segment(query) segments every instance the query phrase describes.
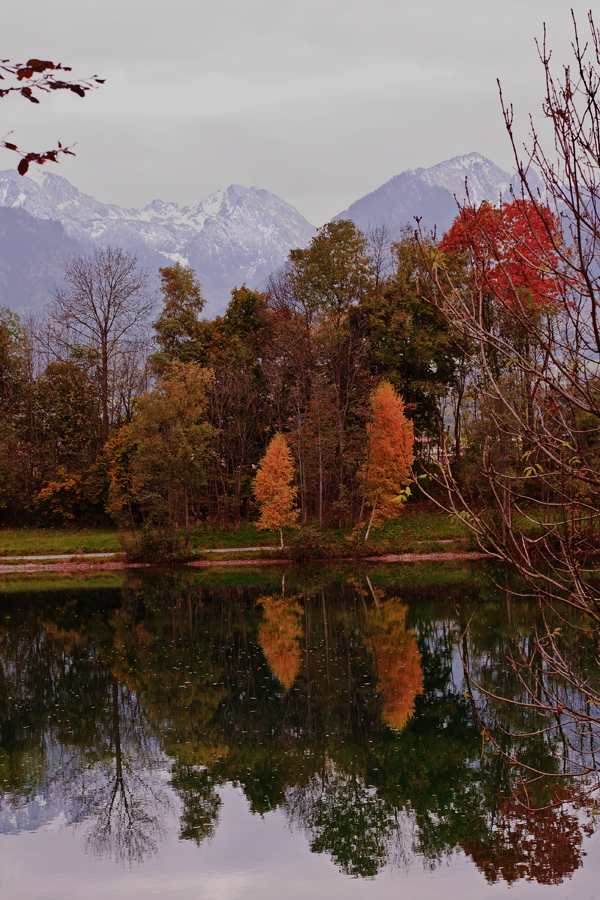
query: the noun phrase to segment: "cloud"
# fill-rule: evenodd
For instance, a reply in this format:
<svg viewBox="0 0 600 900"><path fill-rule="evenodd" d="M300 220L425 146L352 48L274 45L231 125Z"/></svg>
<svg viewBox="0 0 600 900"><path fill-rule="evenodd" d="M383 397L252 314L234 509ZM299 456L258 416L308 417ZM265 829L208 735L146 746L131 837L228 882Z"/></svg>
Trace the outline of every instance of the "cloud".
<svg viewBox="0 0 600 900"><path fill-rule="evenodd" d="M256 183L282 195L314 223L322 222L405 167L427 166L458 153L478 149L505 167L510 165L510 152L503 130L495 80L499 76L526 129L526 113L539 111L544 81L534 42L546 19L556 60L566 60L571 33L569 11L563 0L506 0L502 5L492 0L423 0L419 5L405 0L307 0L301 5L272 0L223 0L217 5L178 0L107 0L97 7L74 0L31 1L26 5L11 4L3 16L3 52L23 59L32 53L72 63L78 75L100 74L108 79L105 86L84 100L57 94L38 107L5 99L2 109L18 143L39 147L78 140L77 159L61 163L60 173L100 199L140 206L152 197L190 202L230 183ZM576 0L576 10L584 23L586 4Z"/></svg>

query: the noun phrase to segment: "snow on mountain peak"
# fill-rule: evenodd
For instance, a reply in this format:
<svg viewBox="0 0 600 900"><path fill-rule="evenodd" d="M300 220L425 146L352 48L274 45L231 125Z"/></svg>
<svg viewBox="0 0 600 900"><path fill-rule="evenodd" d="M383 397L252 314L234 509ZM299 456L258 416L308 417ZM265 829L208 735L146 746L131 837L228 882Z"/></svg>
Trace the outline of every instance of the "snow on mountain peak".
<svg viewBox="0 0 600 900"><path fill-rule="evenodd" d="M407 170L395 176L376 190L356 201L334 219L349 218L364 230L384 223L395 237L407 226L415 227L415 218L419 219L422 228L434 230L439 234L447 230L457 214L459 206L467 200L467 193L471 203L478 205L486 200L494 204L510 197L510 189L517 179L478 152L472 152L440 163L432 167Z"/></svg>
<svg viewBox="0 0 600 900"><path fill-rule="evenodd" d="M232 185L193 205L184 206L156 199L140 210L105 204L81 192L62 176L34 171L34 177L22 177L12 170L0 173L0 206L23 210L35 218L60 222L68 238L81 243L83 253L95 244L119 246L136 254L143 265L153 271L169 262L182 261L195 269L202 284L209 314L224 311L232 288L246 282L254 288L284 262L291 248L307 246L316 229L294 208L266 190Z"/></svg>

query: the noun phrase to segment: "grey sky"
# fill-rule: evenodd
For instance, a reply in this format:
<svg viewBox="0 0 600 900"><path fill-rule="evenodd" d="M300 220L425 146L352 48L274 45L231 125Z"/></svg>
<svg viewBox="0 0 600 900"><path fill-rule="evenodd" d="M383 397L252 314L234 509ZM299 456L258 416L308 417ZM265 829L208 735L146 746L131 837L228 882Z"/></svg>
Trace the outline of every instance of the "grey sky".
<svg viewBox="0 0 600 900"><path fill-rule="evenodd" d="M508 169L512 161L500 112L495 78L501 79L506 97L513 102L525 138L528 113L539 114L544 81L534 42L546 22L557 65L568 59L571 30L570 7L574 7L583 31L589 4L570 0L313 0L220 0L108 0L92 5L76 0L31 0L3 10L0 56L21 62L34 55L70 64L78 76L97 74L108 82L83 101L73 95L51 95L36 107L15 96L1 101L1 135L12 129L15 142L30 149L48 149L58 140L77 143L77 156L50 168L102 201L140 207L155 198L191 204L232 183L265 187L297 207L313 223L319 225L400 171L476 150ZM0 150L0 169L16 165L14 154Z"/></svg>

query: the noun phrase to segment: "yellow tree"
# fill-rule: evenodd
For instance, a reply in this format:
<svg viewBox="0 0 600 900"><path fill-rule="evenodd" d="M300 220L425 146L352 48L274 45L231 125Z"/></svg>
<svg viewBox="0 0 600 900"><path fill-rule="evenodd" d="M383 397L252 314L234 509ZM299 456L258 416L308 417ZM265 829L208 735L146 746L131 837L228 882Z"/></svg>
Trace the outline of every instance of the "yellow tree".
<svg viewBox="0 0 600 900"><path fill-rule="evenodd" d="M264 596L259 598L264 610L264 617L259 630L259 642L266 658L273 672L287 692L291 689L299 672L301 663L302 610L297 598L280 596Z"/></svg>
<svg viewBox="0 0 600 900"><path fill-rule="evenodd" d="M379 689L383 700L382 716L387 725L394 730L401 731L414 713L416 697L423 693L423 670L415 633L406 627L407 607L395 597L390 597L387 601L379 602L374 594L377 606L372 618L372 630L371 643L376 656Z"/></svg>
<svg viewBox="0 0 600 900"><path fill-rule="evenodd" d="M111 513L118 519L126 519L133 506L139 508L146 524L161 531L166 524L171 532L183 521L186 547L189 546L190 516L190 502L197 498L206 481L206 466L214 436L214 430L208 421L207 412L208 403L207 394L213 376L212 372L193 363L175 362L168 375L159 380L153 392L137 400L135 418L110 441L107 450L110 483L109 504Z"/></svg>
<svg viewBox="0 0 600 900"><path fill-rule="evenodd" d="M384 518L394 517L398 512L399 505L409 494L408 483L411 479L411 467L413 459L414 432L412 422L406 418L402 399L389 382L383 380L371 395L371 421L367 427L368 440L367 457L361 471L364 499L371 508L371 514L365 537L366 543L376 514Z"/></svg>
<svg viewBox="0 0 600 900"><path fill-rule="evenodd" d="M283 549L283 528L297 525L298 510L295 504L297 489L292 483L294 475L293 463L290 450L285 437L278 432L272 439L261 462L252 490L260 507L260 516L257 525L262 530L278 529L280 533L281 548Z"/></svg>

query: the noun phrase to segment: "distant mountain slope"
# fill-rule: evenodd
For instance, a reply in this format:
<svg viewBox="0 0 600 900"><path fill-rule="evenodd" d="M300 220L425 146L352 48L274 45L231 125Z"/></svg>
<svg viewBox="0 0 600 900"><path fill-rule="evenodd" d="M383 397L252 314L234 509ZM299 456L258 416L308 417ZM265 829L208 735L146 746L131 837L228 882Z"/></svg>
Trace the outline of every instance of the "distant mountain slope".
<svg viewBox="0 0 600 900"><path fill-rule="evenodd" d="M272 271L283 264L291 248L307 246L316 229L293 207L266 190L233 185L194 206L181 207L176 204L156 200L140 210L123 208L113 204L104 204L80 192L62 176L35 172L33 178L20 176L14 171L0 172L0 206L12 211L21 210L39 221L60 223L66 237L65 252L56 247L56 259L61 261L76 248L113 245L134 252L141 263L154 274L158 268L178 260L195 268L207 301L206 314L210 316L223 312L228 302L231 289L244 283L251 287L259 285ZM0 238L0 268L13 268L12 251ZM32 233L29 243L30 257L39 259L42 268L43 253ZM11 308L23 308L22 296L17 292L9 297ZM40 280L45 283L49 274L40 272Z"/></svg>
<svg viewBox="0 0 600 900"><path fill-rule="evenodd" d="M439 236L448 229L457 213L457 202L464 202L466 197L465 182L467 178L469 197L477 205L486 200L496 204L501 196L508 200L512 181L516 187L516 177L501 169L479 153L471 153L441 163L428 169L421 168L405 171L394 177L377 189L356 201L345 211L333 218L337 219L352 219L363 231L385 223L393 236L407 225L415 226L415 217L421 217L421 227L430 230L436 229Z"/></svg>
<svg viewBox="0 0 600 900"><path fill-rule="evenodd" d="M60 222L38 220L22 209L0 208L0 305L22 313L39 311L48 300L53 286L60 280L66 260L72 255L84 252L89 248L85 245L68 237Z"/></svg>

